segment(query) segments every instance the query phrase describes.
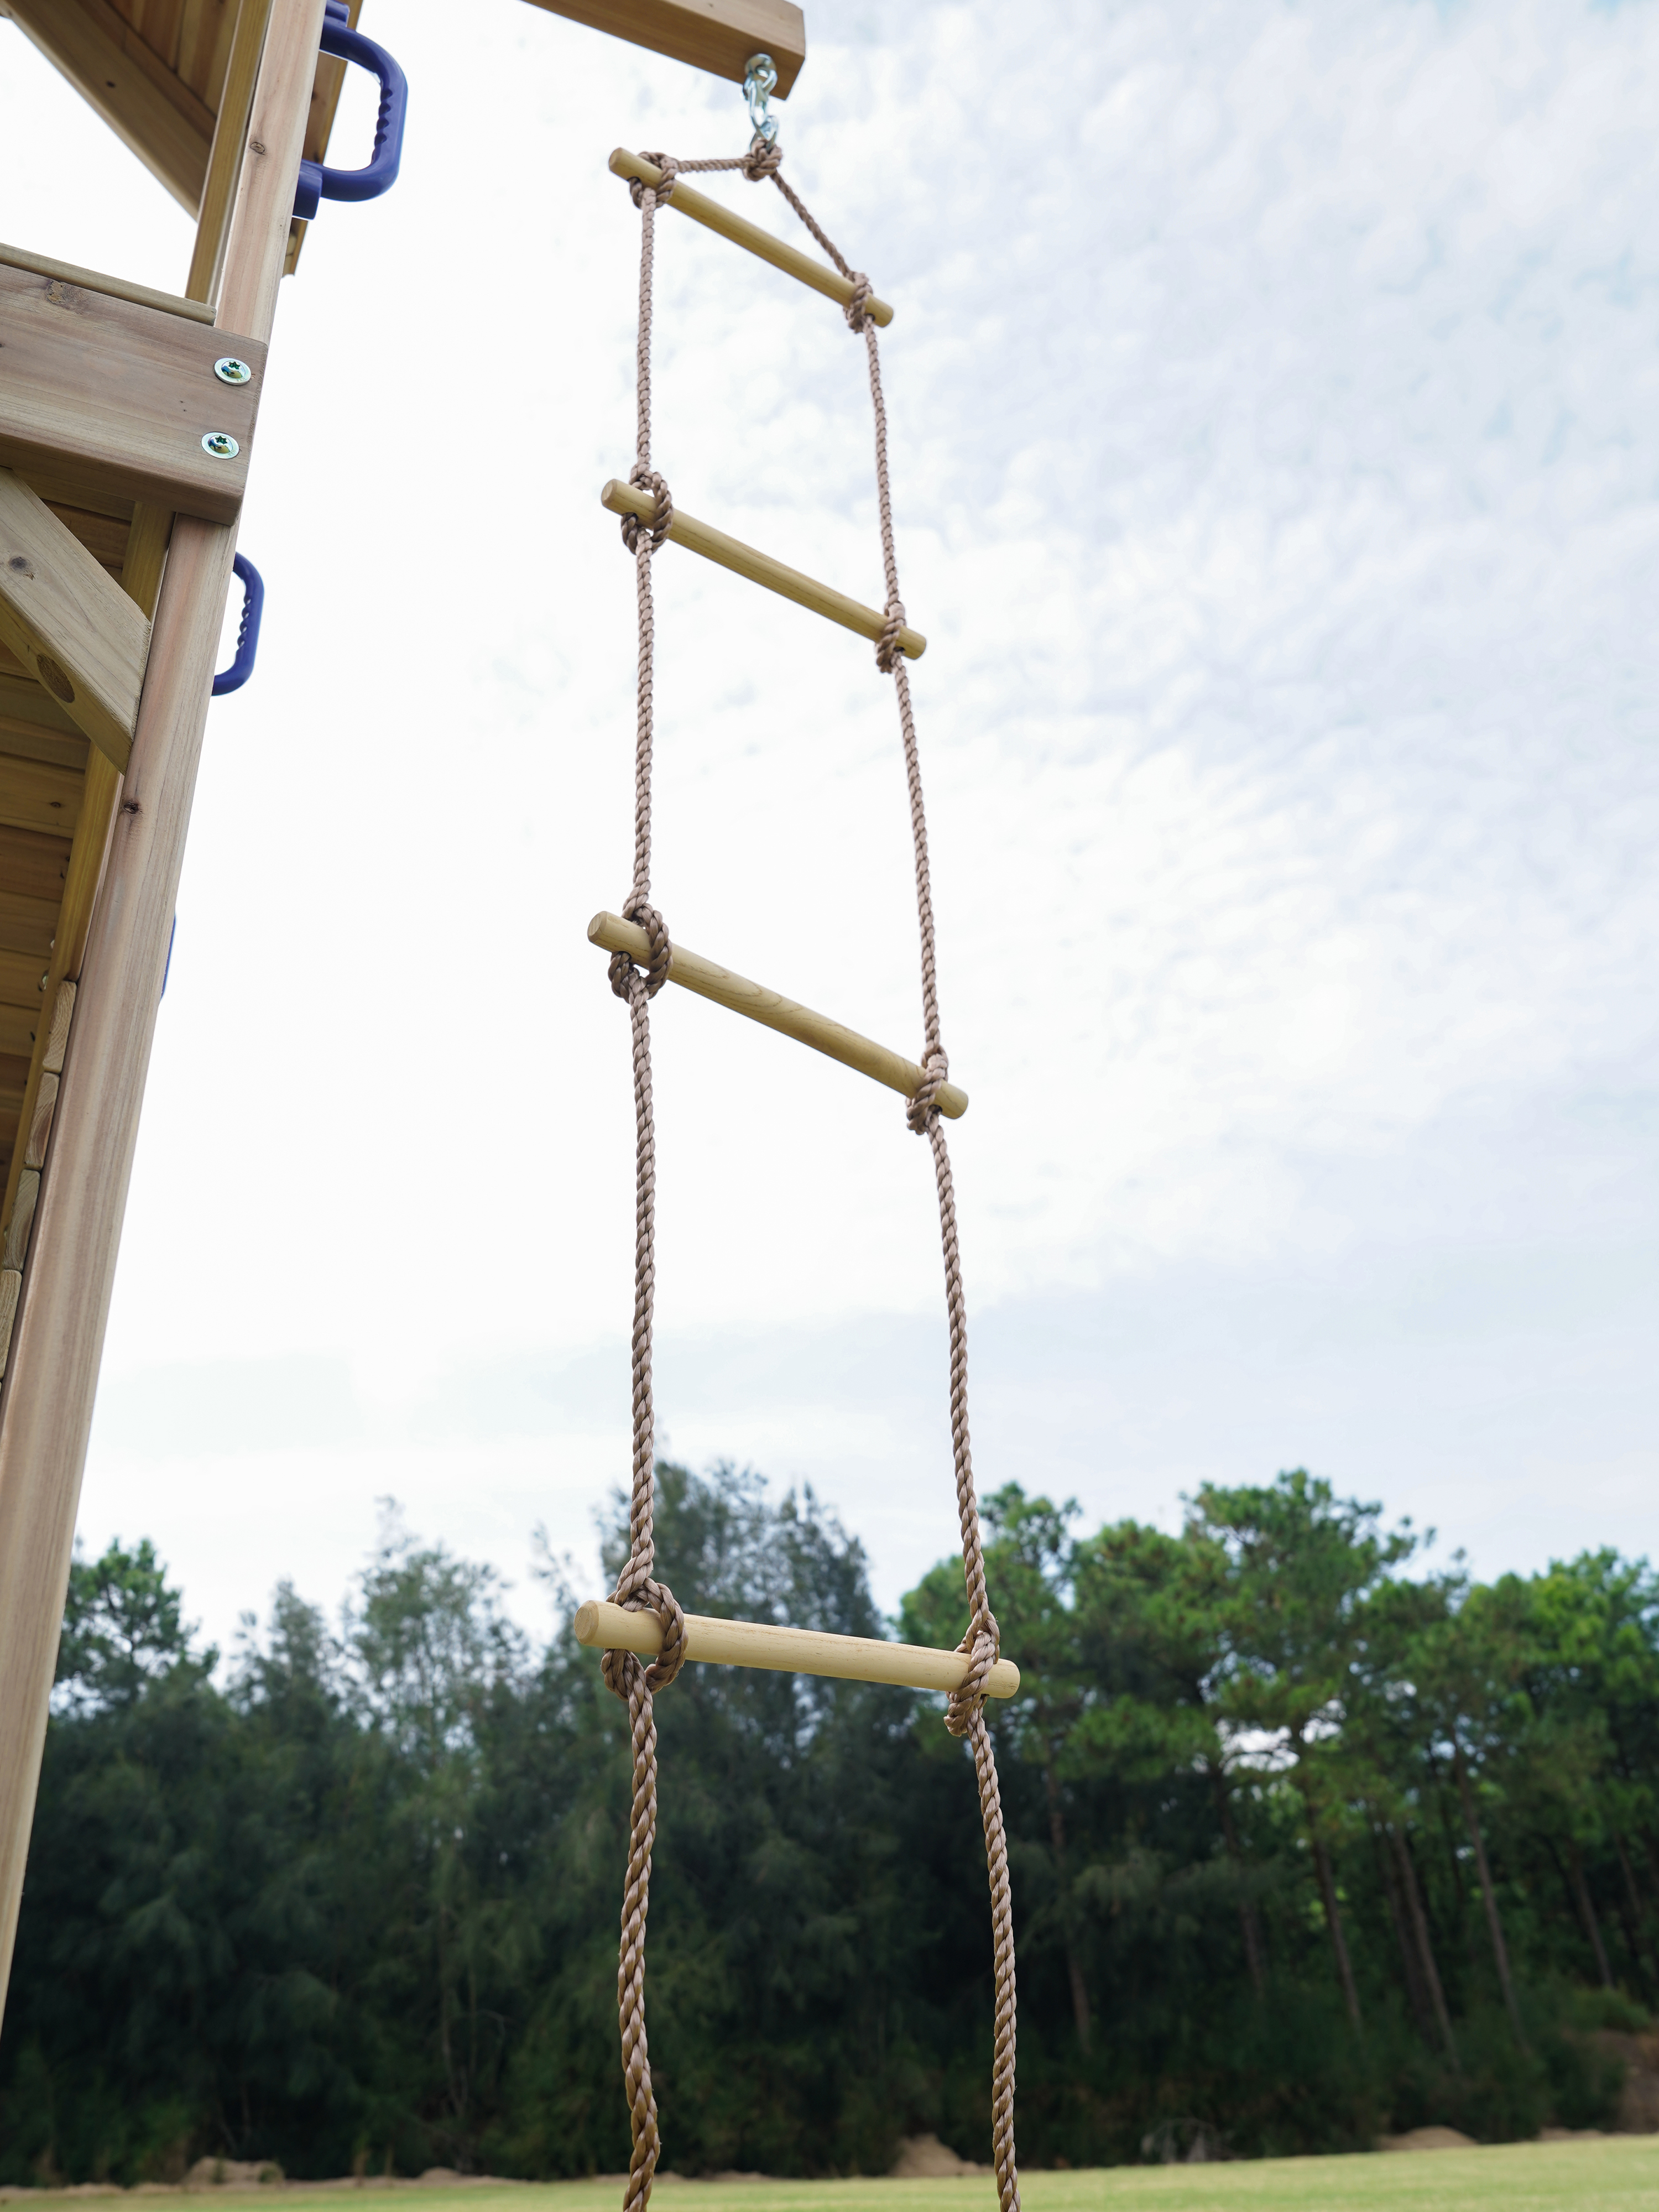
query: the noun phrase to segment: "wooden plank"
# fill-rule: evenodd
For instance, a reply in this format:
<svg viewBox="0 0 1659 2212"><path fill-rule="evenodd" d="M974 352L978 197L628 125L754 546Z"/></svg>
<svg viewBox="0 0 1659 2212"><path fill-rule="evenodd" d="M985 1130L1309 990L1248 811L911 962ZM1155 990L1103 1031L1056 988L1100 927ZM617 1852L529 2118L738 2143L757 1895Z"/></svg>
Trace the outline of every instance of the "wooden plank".
<svg viewBox="0 0 1659 2212"><path fill-rule="evenodd" d="M0 1271L0 1376L4 1373L17 1307L21 1279L21 1273L15 1270Z"/></svg>
<svg viewBox="0 0 1659 2212"><path fill-rule="evenodd" d="M949 1692L961 1687L968 1672L963 1653L774 1625L687 1614L684 1619L688 1658L705 1662ZM630 1611L607 1601L586 1601L573 1620L576 1641L586 1648L622 1650L653 1657L660 1652L663 1632L660 1616L649 1609ZM987 1674L986 1694L1000 1698L1012 1698L1019 1690L1020 1673L1012 1661L999 1659Z"/></svg>
<svg viewBox="0 0 1659 2212"><path fill-rule="evenodd" d="M42 1018L39 1011L0 1004L0 1057L21 1060L27 1069L34 1049Z"/></svg>
<svg viewBox="0 0 1659 2212"><path fill-rule="evenodd" d="M0 1055L0 1106L15 1115L22 1103L27 1078L28 1060L19 1055Z"/></svg>
<svg viewBox="0 0 1659 2212"><path fill-rule="evenodd" d="M270 11L270 0L239 0L204 185L186 290L193 302L211 302L215 298L243 161L251 106Z"/></svg>
<svg viewBox="0 0 1659 2212"><path fill-rule="evenodd" d="M667 206L722 236L844 307L852 301L855 287L836 269L784 241L681 179L677 181ZM620 147L613 151L607 164L614 174L657 185L666 173L639 155ZM872 295L866 303L871 319L883 327L891 323L894 310Z"/></svg>
<svg viewBox="0 0 1659 2212"><path fill-rule="evenodd" d="M51 957L59 911L58 901L46 901L7 890L0 890L0 950L20 951L44 960Z"/></svg>
<svg viewBox="0 0 1659 2212"><path fill-rule="evenodd" d="M123 772L126 767L148 651L149 625L136 605L55 514L10 470L0 468L0 636L25 662L86 735Z"/></svg>
<svg viewBox="0 0 1659 2212"><path fill-rule="evenodd" d="M58 704L31 675L0 678L0 726L12 738L46 740L56 738L66 745L83 749L87 742ZM84 757L83 752L76 752L77 761ZM53 752L39 757L58 757Z"/></svg>
<svg viewBox="0 0 1659 2212"><path fill-rule="evenodd" d="M72 848L70 838L59 833L43 834L0 825L0 879L8 892L36 902L48 902L55 908L63 898Z"/></svg>
<svg viewBox="0 0 1659 2212"><path fill-rule="evenodd" d="M174 295L6 244L0 244L0 264L83 290L125 301L210 325L213 319L212 309L198 299Z"/></svg>
<svg viewBox="0 0 1659 2212"><path fill-rule="evenodd" d="M43 830L57 836L72 835L80 814L84 778L75 772L47 763L0 755L0 823L15 829Z"/></svg>
<svg viewBox="0 0 1659 2212"><path fill-rule="evenodd" d="M776 98L790 92L805 58L805 24L801 9L788 0L533 0L533 4L730 81L742 83L749 59L758 51L769 54L778 70Z"/></svg>
<svg viewBox="0 0 1659 2212"><path fill-rule="evenodd" d="M56 1073L46 1073L42 1077L30 1117L24 1163L26 1168L43 1169L61 1078Z"/></svg>
<svg viewBox="0 0 1659 2212"><path fill-rule="evenodd" d="M0 1003L13 1008L30 1010L32 1018L45 1005L46 970L40 958L0 948Z"/></svg>
<svg viewBox="0 0 1659 2212"><path fill-rule="evenodd" d="M667 980L802 1042L908 1097L914 1097L925 1079L920 1065L844 1026L675 944ZM603 910L588 925L589 941L610 951L623 951L642 966L649 958L649 941L643 928ZM936 1094L940 1112L955 1119L967 1111L969 1096L957 1085L946 1082Z"/></svg>
<svg viewBox="0 0 1659 2212"><path fill-rule="evenodd" d="M226 522L240 512L263 377L265 348L259 341L0 264L0 463L22 472L45 499L103 491ZM246 386L227 386L214 374L214 362L229 354L246 359L255 373ZM217 459L202 448L203 435L228 431L240 444L235 458Z"/></svg>
<svg viewBox="0 0 1659 2212"><path fill-rule="evenodd" d="M77 987L74 982L65 981L58 987L44 1060L46 1073L60 1074L63 1068Z"/></svg>
<svg viewBox="0 0 1659 2212"><path fill-rule="evenodd" d="M100 565L118 574L124 562L130 529L130 522L89 510L57 502L47 501L52 512Z"/></svg>
<svg viewBox="0 0 1659 2212"><path fill-rule="evenodd" d="M21 1269L27 1255L40 1193L40 1177L38 1170L26 1169L20 1177L11 1217L0 1250L0 1269Z"/></svg>
<svg viewBox="0 0 1659 2212"><path fill-rule="evenodd" d="M9 1978L88 1431L156 1012L231 571L232 531L184 514L173 522L129 771L89 933L53 1127L52 1173L45 1183L0 1404L0 1988ZM225 323L263 341L270 331L323 10L323 0L276 0L220 295ZM9 1236L14 1242L32 1170L19 1175ZM104 759L94 753L87 769L89 787Z"/></svg>
<svg viewBox="0 0 1659 2212"><path fill-rule="evenodd" d="M29 37L191 215L197 211L213 131L213 112L176 76L106 0L7 0L8 10Z"/></svg>
<svg viewBox="0 0 1659 2212"><path fill-rule="evenodd" d="M696 519L675 506L667 542L678 544L872 641L880 639L885 626L884 616ZM610 513L651 520L654 514L653 495L614 478L602 487L601 503ZM907 659L918 659L927 648L926 636L907 626L899 631L900 649Z"/></svg>

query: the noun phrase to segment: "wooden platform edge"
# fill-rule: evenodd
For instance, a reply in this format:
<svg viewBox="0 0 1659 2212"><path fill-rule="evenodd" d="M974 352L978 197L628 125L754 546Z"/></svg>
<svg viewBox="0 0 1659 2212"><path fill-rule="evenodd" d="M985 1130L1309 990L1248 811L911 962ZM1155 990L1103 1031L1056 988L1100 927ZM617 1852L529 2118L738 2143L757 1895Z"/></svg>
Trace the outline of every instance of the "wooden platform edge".
<svg viewBox="0 0 1659 2212"><path fill-rule="evenodd" d="M742 83L749 58L763 50L771 57L779 75L775 97L787 97L806 59L805 26L801 9L791 0L533 0L532 4L729 81Z"/></svg>

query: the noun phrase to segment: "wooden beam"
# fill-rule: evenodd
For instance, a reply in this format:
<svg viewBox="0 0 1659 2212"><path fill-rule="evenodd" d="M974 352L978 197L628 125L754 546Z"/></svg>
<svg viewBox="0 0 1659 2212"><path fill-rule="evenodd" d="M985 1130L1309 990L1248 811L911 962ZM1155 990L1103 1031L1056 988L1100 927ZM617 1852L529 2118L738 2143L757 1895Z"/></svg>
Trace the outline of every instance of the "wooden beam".
<svg viewBox="0 0 1659 2212"><path fill-rule="evenodd" d="M263 378L265 348L256 337L204 327L191 319L0 264L0 463L28 477L43 498L81 498L96 507L112 493L219 521L233 520L240 509ZM234 355L254 371L246 385L227 385L214 374L216 360ZM204 434L229 433L240 448L234 458L219 459L203 449Z"/></svg>
<svg viewBox="0 0 1659 2212"><path fill-rule="evenodd" d="M790 92L806 57L805 22L801 9L788 0L532 0L546 9L730 81L742 83L749 59L757 52L768 52L778 69L776 98Z"/></svg>
<svg viewBox="0 0 1659 2212"><path fill-rule="evenodd" d="M675 506L667 542L681 545L873 641L880 638L885 627L884 616L697 520ZM654 495L614 478L602 487L601 503L610 513L651 520L654 514ZM899 647L907 659L918 659L927 649L926 637L908 625L899 632Z"/></svg>
<svg viewBox="0 0 1659 2212"><path fill-rule="evenodd" d="M231 568L234 537L227 526L181 514L173 526L130 769L89 934L0 1407L0 1987L9 1971L91 1413L141 1105ZM276 295L323 12L323 0L275 0L221 293L221 314L264 347ZM23 1206L27 1169L19 1176L11 1231Z"/></svg>
<svg viewBox="0 0 1659 2212"><path fill-rule="evenodd" d="M86 291L126 301L210 325L213 319L212 308L198 300L177 295L4 244L0 244L0 264Z"/></svg>
<svg viewBox="0 0 1659 2212"><path fill-rule="evenodd" d="M78 821L82 794L83 777L73 770L10 755L0 756L0 823L9 828L72 836Z"/></svg>
<svg viewBox="0 0 1659 2212"><path fill-rule="evenodd" d="M855 287L838 270L784 241L681 179L678 179L666 205L739 246L754 255L845 307L852 301ZM638 155L620 147L611 155L608 165L613 174L656 185L666 173ZM872 295L866 304L871 319L883 327L891 323L894 310Z"/></svg>
<svg viewBox="0 0 1659 2212"><path fill-rule="evenodd" d="M667 980L804 1043L904 1095L913 1097L925 1079L920 1065L766 988L725 969L676 943ZM587 929L589 941L609 951L624 951L642 966L649 960L649 941L643 928L603 910L593 917ZM947 1081L936 1094L940 1112L949 1118L958 1118L968 1109L968 1094Z"/></svg>
<svg viewBox="0 0 1659 2212"><path fill-rule="evenodd" d="M66 526L14 471L0 467L0 635L118 769L126 770L148 651L149 624L122 589Z"/></svg>
<svg viewBox="0 0 1659 2212"><path fill-rule="evenodd" d="M963 1686L968 1665L963 1653L778 1626L689 1614L684 1617L688 1658L705 1662L890 1685L949 1693ZM622 1650L653 1657L660 1652L663 1632L661 1618L651 1610L629 1611L608 1601L587 1601L578 1608L574 1621L576 1641L586 1648ZM987 1676L986 1694L1002 1699L1016 1695L1020 1685L1019 1669L1012 1661L998 1660Z"/></svg>
<svg viewBox="0 0 1659 2212"><path fill-rule="evenodd" d="M6 0L7 9L24 31L108 125L194 217L198 208L214 128L213 112L147 44L107 0Z"/></svg>
<svg viewBox="0 0 1659 2212"><path fill-rule="evenodd" d="M270 12L270 0L240 0L205 178L186 291L192 304L211 302L215 298L242 165L250 112Z"/></svg>

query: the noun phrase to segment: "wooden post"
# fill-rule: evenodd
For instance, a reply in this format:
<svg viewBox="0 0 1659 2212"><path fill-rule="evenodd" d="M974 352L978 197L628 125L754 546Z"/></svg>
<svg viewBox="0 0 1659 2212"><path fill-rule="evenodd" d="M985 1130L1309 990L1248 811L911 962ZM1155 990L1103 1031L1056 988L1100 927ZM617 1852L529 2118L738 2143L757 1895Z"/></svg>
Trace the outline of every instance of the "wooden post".
<svg viewBox="0 0 1659 2212"><path fill-rule="evenodd" d="M0 1991L10 1967L84 1460L130 1172L234 550L232 527L183 516L173 525L126 781L87 945L0 1410ZM221 293L219 325L264 340L271 327L324 12L322 0L276 0L255 98Z"/></svg>

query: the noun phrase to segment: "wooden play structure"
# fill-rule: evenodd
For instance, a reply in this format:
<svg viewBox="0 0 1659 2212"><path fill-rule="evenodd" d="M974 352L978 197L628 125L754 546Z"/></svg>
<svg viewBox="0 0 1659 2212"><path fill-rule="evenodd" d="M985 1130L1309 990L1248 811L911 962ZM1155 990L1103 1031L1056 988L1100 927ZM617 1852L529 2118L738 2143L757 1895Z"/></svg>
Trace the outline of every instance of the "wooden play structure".
<svg viewBox="0 0 1659 2212"><path fill-rule="evenodd" d="M630 1017L637 1134L631 1553L611 1597L581 1606L574 1626L630 1715L635 1785L617 1993L633 2150L625 2205L644 2212L659 2152L644 2014L645 1933L658 1790L653 1698L689 1661L907 1685L945 1694L946 1726L970 1744L978 1777L990 1880L995 1994L991 2142L1002 2212L1018 2208L1013 2130L1015 1971L1006 1850L984 1699L1018 1689L988 1599L968 1437L965 1310L945 1121L967 1110L941 1045L926 822L908 665L926 650L900 599L877 334L895 313L843 258L785 179L769 96L787 94L805 60L804 23L790 0L536 0L536 4L745 86L753 133L744 153L699 161L618 149L610 160L641 216L637 439L630 471L602 489L631 559L640 625L634 880L619 913L600 912L588 928ZM246 676L262 588L235 544L282 278L293 273L321 198L365 198L396 177L405 91L394 62L356 27L361 0L6 0L15 21L198 221L194 254L179 296L0 245L0 1139L6 1173L0 1263L0 1997L11 1957L106 1319L210 696ZM950 1326L950 1412L970 1625L953 1652L689 1615L654 1573L651 1369L656 1186L649 1006L670 981L811 1047L903 1095L908 1127L930 1146L938 1184ZM674 943L650 896L655 560L668 544L714 561L867 640L896 695L915 854L925 1044L913 1060ZM885 598L866 606L678 509L650 453L653 269L661 210L696 221L835 302L868 357ZM346 65L373 68L382 89L374 157L360 172L325 165ZM821 252L800 251L684 180L691 171L726 171L781 192ZM234 571L244 586L243 648L225 676L213 666Z"/></svg>

